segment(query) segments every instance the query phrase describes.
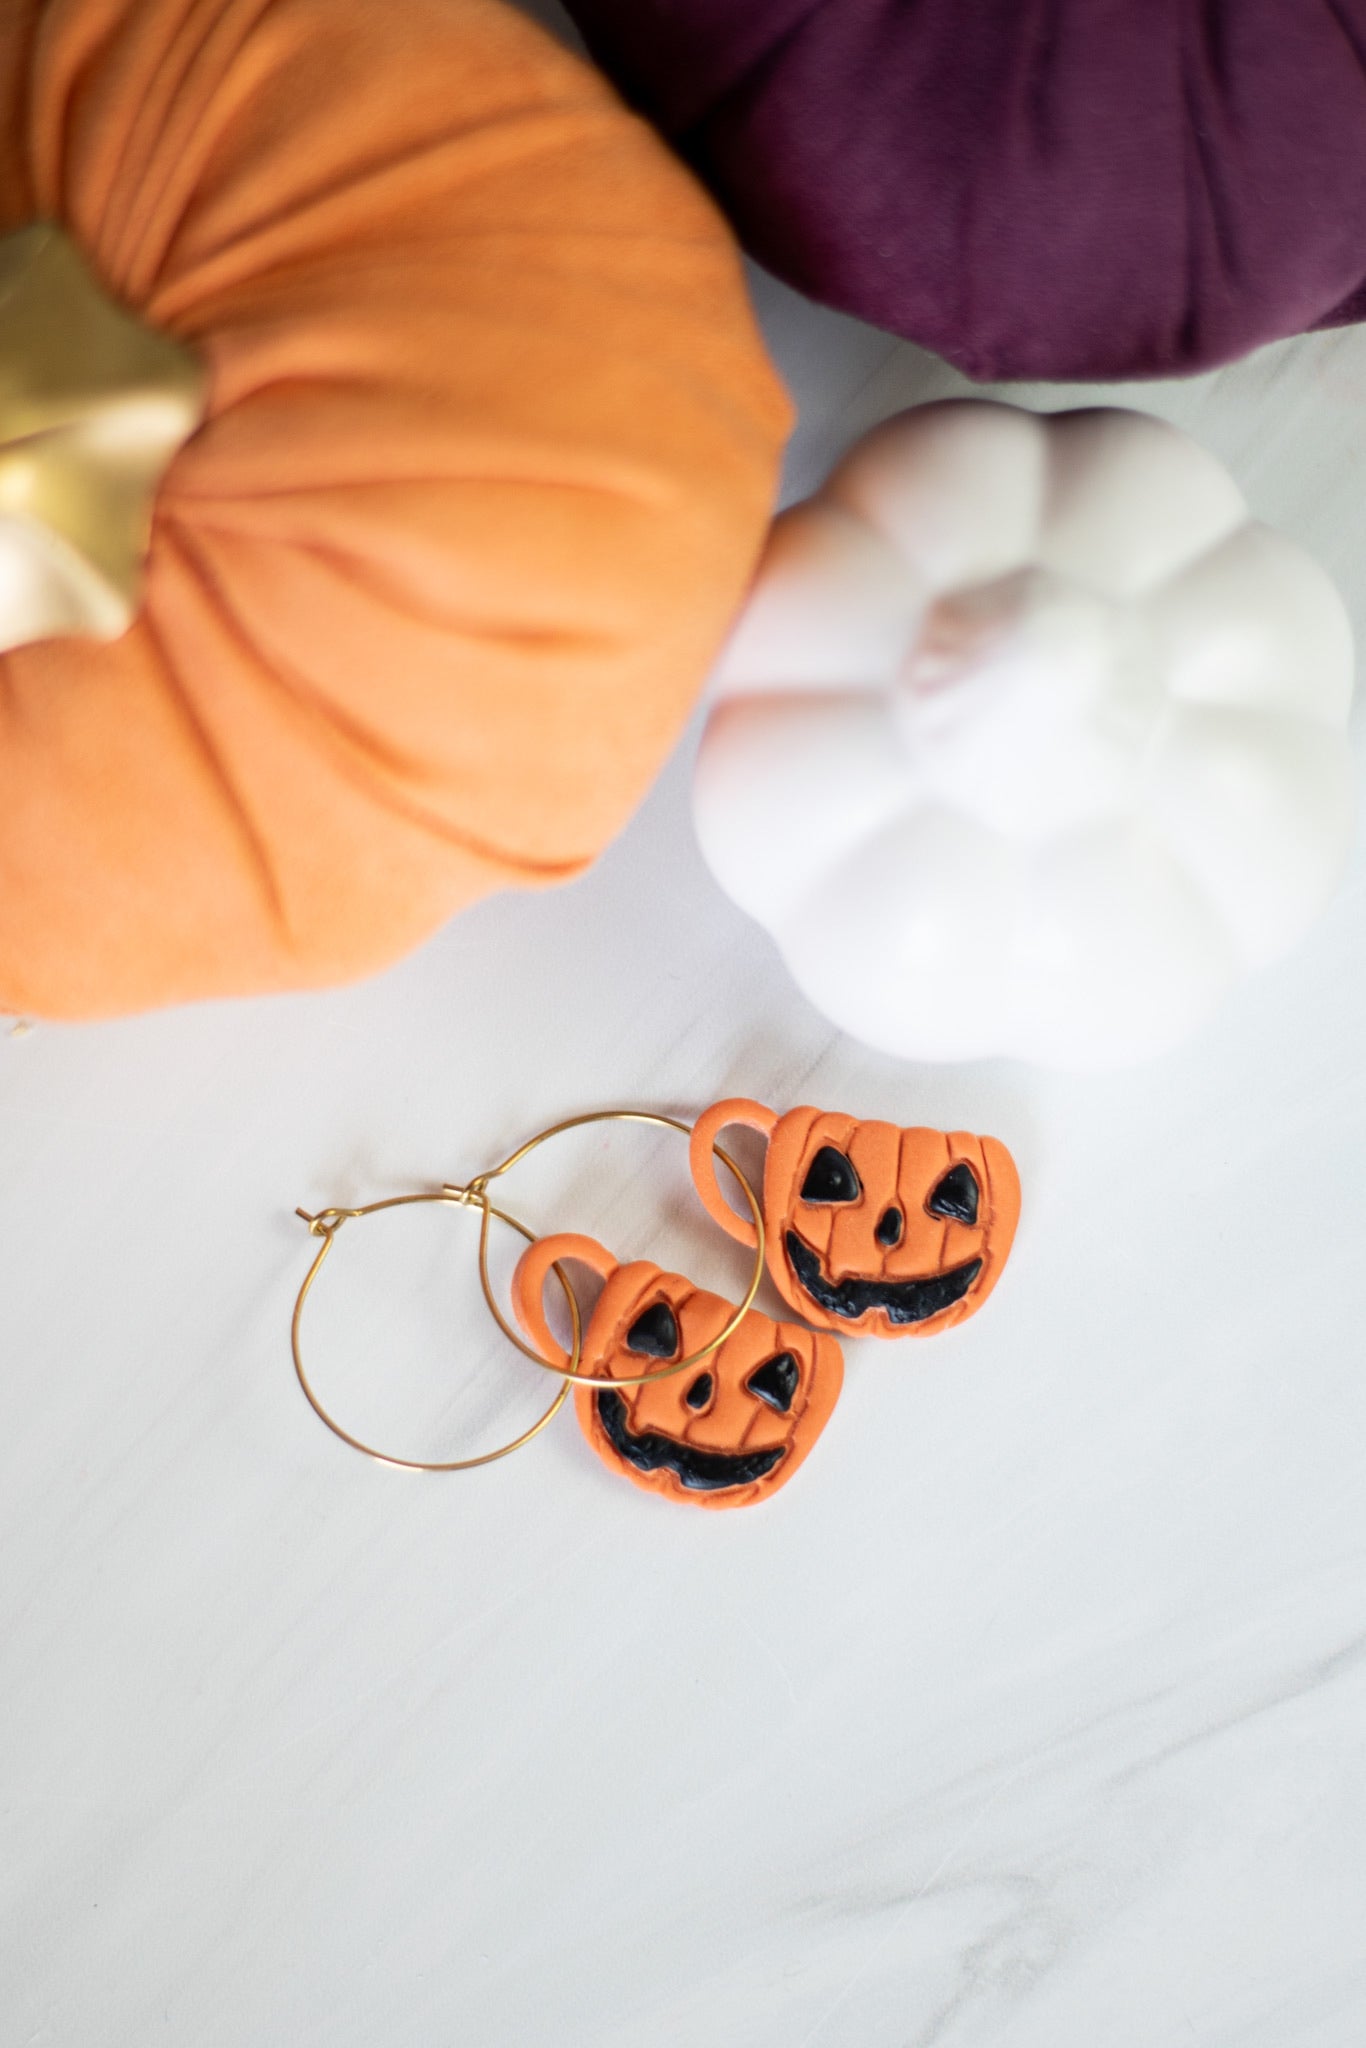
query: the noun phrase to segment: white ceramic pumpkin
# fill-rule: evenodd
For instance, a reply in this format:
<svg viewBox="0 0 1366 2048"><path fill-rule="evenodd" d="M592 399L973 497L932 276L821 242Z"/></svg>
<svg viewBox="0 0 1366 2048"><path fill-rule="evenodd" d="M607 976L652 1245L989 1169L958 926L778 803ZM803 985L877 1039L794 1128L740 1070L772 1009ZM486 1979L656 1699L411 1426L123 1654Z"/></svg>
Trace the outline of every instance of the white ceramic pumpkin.
<svg viewBox="0 0 1366 2048"><path fill-rule="evenodd" d="M1175 428L1140 413L1101 409L1043 416L980 400L928 405L890 420L860 442L816 495L779 518L751 600L722 659L696 772L693 807L702 848L721 885L772 933L801 988L835 1022L872 1046L918 1060L1010 1054L1057 1066L1117 1065L1161 1052L1199 1024L1237 978L1286 950L1325 903L1346 855L1353 785L1345 730L1352 685L1352 632L1330 579L1302 550L1254 520L1224 467Z"/></svg>

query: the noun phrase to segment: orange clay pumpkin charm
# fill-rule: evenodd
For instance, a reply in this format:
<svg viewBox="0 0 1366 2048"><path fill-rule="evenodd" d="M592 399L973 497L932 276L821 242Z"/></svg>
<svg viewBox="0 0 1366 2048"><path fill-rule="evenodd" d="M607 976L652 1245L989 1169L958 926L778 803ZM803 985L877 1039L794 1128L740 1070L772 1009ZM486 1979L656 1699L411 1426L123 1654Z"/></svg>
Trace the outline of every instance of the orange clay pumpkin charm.
<svg viewBox="0 0 1366 2048"><path fill-rule="evenodd" d="M719 1347L690 1370L620 1387L577 1386L576 1410L583 1433L604 1463L650 1493L711 1508L739 1507L763 1500L787 1483L807 1456L830 1416L843 1384L843 1355L833 1338L750 1311ZM542 1290L553 1263L570 1260L585 1264L606 1281L584 1332L580 1370L599 1376L635 1377L706 1346L734 1316L734 1305L645 1260L621 1265L594 1239L567 1233L540 1240L522 1256L513 1284L513 1298L524 1332L545 1359L566 1366L569 1359L546 1325Z"/></svg>
<svg viewBox="0 0 1366 2048"><path fill-rule="evenodd" d="M708 1212L733 1238L754 1246L754 1226L733 1212L716 1183L713 1143L728 1125L746 1125L769 1138L762 1190L769 1273L789 1305L818 1327L886 1338L937 1333L971 1316L991 1292L1010 1253L1020 1210L1020 1180L1008 1149L996 1139L874 1122L803 1106L781 1116L753 1100L738 1098L717 1103L698 1120L691 1139L692 1176Z"/></svg>

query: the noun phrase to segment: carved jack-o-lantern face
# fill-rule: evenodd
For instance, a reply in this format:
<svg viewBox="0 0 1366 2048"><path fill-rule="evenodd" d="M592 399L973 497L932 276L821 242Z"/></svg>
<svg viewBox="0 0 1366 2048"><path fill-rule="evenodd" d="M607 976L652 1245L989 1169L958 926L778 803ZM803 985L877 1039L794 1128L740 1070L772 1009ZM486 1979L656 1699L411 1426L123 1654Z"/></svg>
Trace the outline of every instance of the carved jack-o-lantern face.
<svg viewBox="0 0 1366 2048"><path fill-rule="evenodd" d="M717 1349L686 1372L618 1388L576 1387L576 1411L585 1436L606 1464L649 1491L710 1508L756 1503L787 1483L821 1434L843 1386L843 1359L833 1338L751 1311ZM620 1266L592 1239L565 1235L541 1240L522 1257L512 1291L519 1319L531 1342L549 1361L568 1363L544 1321L543 1290L552 1262L576 1259L603 1275L606 1284L584 1330L580 1370L600 1376L634 1377L701 1349L721 1331L734 1314L734 1305L645 1260Z"/></svg>
<svg viewBox="0 0 1366 2048"><path fill-rule="evenodd" d="M730 1208L717 1187L713 1142L728 1124L745 1124L769 1136L763 1197L768 1269L779 1290L796 1311L820 1327L883 1337L932 1334L973 1314L993 1288L1011 1249L1021 1204L1018 1175L1008 1150L997 1139L858 1120L847 1115L800 1107L781 1117L751 1100L735 1099L717 1104L698 1121L692 1138L692 1168L699 1192L710 1213L736 1238L753 1243L753 1227Z"/></svg>

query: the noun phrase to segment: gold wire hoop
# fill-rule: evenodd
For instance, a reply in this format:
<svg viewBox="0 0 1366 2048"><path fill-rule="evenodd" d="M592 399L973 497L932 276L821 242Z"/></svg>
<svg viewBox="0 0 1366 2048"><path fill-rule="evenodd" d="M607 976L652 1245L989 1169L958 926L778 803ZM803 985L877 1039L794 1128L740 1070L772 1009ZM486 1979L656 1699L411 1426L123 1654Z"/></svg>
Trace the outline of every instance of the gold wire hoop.
<svg viewBox="0 0 1366 2048"><path fill-rule="evenodd" d="M441 1190L393 1197L355 1208L328 1208L313 1215L300 1209L295 1212L308 1224L310 1234L323 1240L297 1295L291 1326L291 1345L296 1376L304 1395L320 1420L348 1446L381 1464L407 1471L444 1472L468 1470L497 1461L526 1445L548 1425L566 1401L571 1387L567 1379L543 1414L515 1439L493 1450L473 1457L441 1461L426 1461L404 1458L379 1450L350 1433L326 1410L308 1379L301 1355L300 1332L303 1309L311 1288L330 1251L334 1237L345 1222L387 1210L422 1203L437 1203L481 1209L480 1269L486 1295L487 1240L490 1217L495 1217L534 1244L535 1235L515 1218L490 1204L484 1192L445 1186ZM563 1272L554 1268L568 1302L573 1334L571 1364L576 1366L581 1352L581 1319L577 1301Z"/></svg>
<svg viewBox="0 0 1366 2048"><path fill-rule="evenodd" d="M479 1268L482 1290L491 1313L506 1338L535 1364L562 1377L567 1390L569 1384L609 1388L642 1385L679 1374L711 1356L735 1332L753 1304L763 1276L766 1249L765 1230L760 1203L746 1175L717 1142L711 1148L735 1178L749 1205L756 1233L756 1260L744 1297L719 1334L695 1353L636 1375L595 1375L577 1370L581 1349L577 1303L558 1262L551 1268L574 1305L572 1312L576 1341L567 1367L546 1359L520 1337L503 1316L494 1295L487 1267L488 1219L492 1210L486 1196L487 1183L506 1173L540 1145L572 1129L607 1121L629 1121L664 1127L690 1136L694 1126L661 1113L627 1109L611 1109L577 1115L547 1128L526 1141L498 1165L474 1177L463 1190L451 1190L483 1205L479 1247Z"/></svg>

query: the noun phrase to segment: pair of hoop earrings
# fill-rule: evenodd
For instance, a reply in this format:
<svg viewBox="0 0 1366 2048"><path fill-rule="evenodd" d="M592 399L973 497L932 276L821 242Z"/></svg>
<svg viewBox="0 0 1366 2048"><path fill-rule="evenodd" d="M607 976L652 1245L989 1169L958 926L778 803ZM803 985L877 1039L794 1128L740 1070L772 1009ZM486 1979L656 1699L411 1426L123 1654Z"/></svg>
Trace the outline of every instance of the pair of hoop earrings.
<svg viewBox="0 0 1366 2048"><path fill-rule="evenodd" d="M993 1289L1010 1253L1020 1210L1020 1180L1008 1149L996 1139L867 1121L803 1106L781 1115L746 1097L713 1104L692 1126L658 1112L613 1109L570 1118L535 1135L498 1164L464 1184L301 1216L321 1243L294 1305L292 1348L299 1384L320 1419L355 1450L403 1470L454 1471L491 1463L528 1444L556 1416L573 1389L579 1425L604 1464L652 1493L712 1508L756 1503L788 1482L820 1437L843 1387L841 1334L889 1337L933 1335L973 1315ZM479 1210L479 1279L489 1310L510 1344L560 1382L547 1409L522 1435L488 1453L444 1462L409 1460L383 1453L349 1433L323 1407L306 1374L300 1345L304 1305L344 1223L393 1208L434 1201ZM540 1237L490 1198L489 1186L545 1142L576 1128L613 1120L670 1128L689 1137L692 1182L712 1220L755 1253L748 1288L737 1305L647 1261L621 1262L596 1239L569 1232ZM500 1309L488 1272L489 1231L496 1220L527 1240L511 1285L519 1335ZM761 1196L718 1140L731 1126L746 1126L767 1140ZM572 1333L568 1352L549 1330L544 1293L553 1273L564 1298ZM586 1326L565 1266L584 1265L604 1282ZM765 1270L799 1321L775 1320L753 1306ZM732 1177L749 1213L732 1207L717 1178L718 1161Z"/></svg>

